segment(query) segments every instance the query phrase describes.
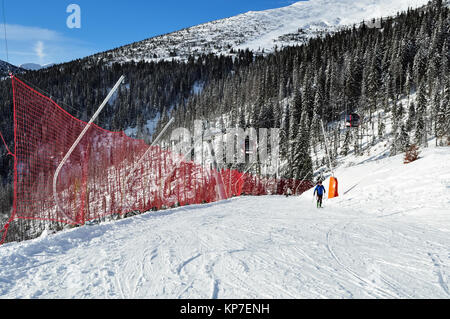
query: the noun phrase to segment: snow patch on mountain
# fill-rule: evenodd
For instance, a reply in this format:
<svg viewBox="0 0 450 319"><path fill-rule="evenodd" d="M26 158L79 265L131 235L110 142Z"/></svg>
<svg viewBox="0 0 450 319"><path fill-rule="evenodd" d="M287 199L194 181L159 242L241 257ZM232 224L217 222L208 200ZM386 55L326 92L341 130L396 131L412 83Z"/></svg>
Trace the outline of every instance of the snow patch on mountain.
<svg viewBox="0 0 450 319"><path fill-rule="evenodd" d="M20 68L22 68L26 70L35 71L51 67L52 66L56 64L50 64L42 65L34 63L26 63L21 65L20 64Z"/></svg>
<svg viewBox="0 0 450 319"><path fill-rule="evenodd" d="M392 16L409 8L416 8L427 4L429 0L361 0L356 2L349 0L311 0L297 2L289 6L280 8L262 11L252 11L232 17L203 24L138 42L92 56L93 61L114 62L141 61L156 61L176 59L186 61L191 55L210 54L220 54L231 55L238 49L249 49L259 53L268 53L277 48L305 43L310 38L333 32L345 27L383 17Z"/></svg>

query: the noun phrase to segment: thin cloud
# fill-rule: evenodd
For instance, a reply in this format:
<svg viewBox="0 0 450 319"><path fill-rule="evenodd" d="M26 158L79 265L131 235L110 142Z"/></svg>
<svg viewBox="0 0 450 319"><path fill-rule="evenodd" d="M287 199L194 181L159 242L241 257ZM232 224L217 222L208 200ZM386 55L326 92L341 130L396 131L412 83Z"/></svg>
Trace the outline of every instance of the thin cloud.
<svg viewBox="0 0 450 319"><path fill-rule="evenodd" d="M39 27L28 26L13 24L6 24L9 53L9 62L18 65L26 63L37 63L42 64L66 62L82 56L86 56L95 53L96 51L91 44L79 39L67 37L63 33L56 31ZM0 59L6 59L5 45L0 44Z"/></svg>
<svg viewBox="0 0 450 319"><path fill-rule="evenodd" d="M51 30L43 28L37 27L32 27L20 25L8 24L6 25L8 40L17 41L36 41L37 39L43 41L63 41L67 40L63 35L58 32Z"/></svg>
<svg viewBox="0 0 450 319"><path fill-rule="evenodd" d="M34 49L35 53L39 58L42 62L46 55L44 52L44 45L43 41L38 41L35 46Z"/></svg>

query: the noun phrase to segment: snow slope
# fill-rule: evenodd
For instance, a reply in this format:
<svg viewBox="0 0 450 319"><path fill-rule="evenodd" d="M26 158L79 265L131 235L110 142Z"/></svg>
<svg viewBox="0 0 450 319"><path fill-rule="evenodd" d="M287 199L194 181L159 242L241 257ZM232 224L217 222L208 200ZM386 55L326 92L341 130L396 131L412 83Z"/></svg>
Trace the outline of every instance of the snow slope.
<svg viewBox="0 0 450 319"><path fill-rule="evenodd" d="M95 55L89 58L95 62L101 59L105 62L148 61L155 61L176 59L187 60L190 55L195 55L212 53L229 55L232 49L249 49L259 53L263 52L267 53L273 51L275 46L279 47L302 44L312 37L325 33L333 32L341 28L383 17L392 16L409 8L417 8L428 3L428 0L325 0L311 0L296 2L290 6L262 11L252 11L232 17L195 26L128 45Z"/></svg>
<svg viewBox="0 0 450 319"><path fill-rule="evenodd" d="M325 208L321 210L314 208L312 190L301 197L244 197L213 204L181 208L155 213L150 213L112 223L80 228L28 242L11 244L0 247L0 298L285 298L450 298L450 153L450 148L431 148L422 152L422 159L408 165L403 165L401 156L367 162L337 171L342 197L325 201Z"/></svg>

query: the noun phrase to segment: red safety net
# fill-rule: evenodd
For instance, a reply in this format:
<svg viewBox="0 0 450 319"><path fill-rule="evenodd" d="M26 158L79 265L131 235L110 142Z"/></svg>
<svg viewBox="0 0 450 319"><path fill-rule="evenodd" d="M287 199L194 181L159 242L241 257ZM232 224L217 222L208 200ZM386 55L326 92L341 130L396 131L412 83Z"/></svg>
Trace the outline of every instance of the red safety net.
<svg viewBox="0 0 450 319"><path fill-rule="evenodd" d="M233 170L224 170L218 171L205 168L193 162L183 160L181 156L155 146L149 147L144 141L131 138L120 132L111 132L92 124L86 134L65 163L57 179L55 197L53 190L53 181L56 170L71 147L83 130L88 124L72 116L49 98L32 89L20 80L13 76L14 114L15 161L14 166L14 199L12 216L4 229L0 244L4 242L9 225L16 219L51 221L82 226L87 222L115 214L122 215L132 212L143 212L165 208L195 204L208 203L245 194L250 195L283 194L288 185L297 194L301 193L312 186L310 182L284 181L261 178Z"/></svg>

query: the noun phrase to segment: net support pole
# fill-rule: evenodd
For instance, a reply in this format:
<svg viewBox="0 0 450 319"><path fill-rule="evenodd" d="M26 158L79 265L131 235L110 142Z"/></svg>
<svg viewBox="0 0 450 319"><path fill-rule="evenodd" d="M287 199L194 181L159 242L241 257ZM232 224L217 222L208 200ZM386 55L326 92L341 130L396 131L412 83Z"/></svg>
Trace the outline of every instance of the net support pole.
<svg viewBox="0 0 450 319"><path fill-rule="evenodd" d="M297 186L295 190L295 194L299 193L298 192L299 187L301 187L308 177L311 173L308 173L302 180L298 186Z"/></svg>
<svg viewBox="0 0 450 319"><path fill-rule="evenodd" d="M132 184L136 178L131 179L139 167L140 164L144 161L146 157L153 149L153 148L159 141L174 122L176 118L171 118L170 120L152 143L145 153L143 154L130 171L125 179L124 184L127 189L131 183ZM130 200L127 199L126 204L127 202L127 206L125 206L124 212L129 209L130 205Z"/></svg>
<svg viewBox="0 0 450 319"><path fill-rule="evenodd" d="M152 143L150 147L147 150L141 157L137 163L134 166L128 175L126 180L125 183L128 184L129 182L129 180L132 175L139 167L139 166L148 154L159 141L175 120L175 118L171 118L169 122L168 122L160 133Z"/></svg>
<svg viewBox="0 0 450 319"><path fill-rule="evenodd" d="M72 223L76 225L78 223L72 217L65 213L61 206L59 202L59 198L57 192L57 181L59 174L66 162L69 158L89 129L92 123L96 120L103 109L112 97L124 80L126 78L122 75L105 99L91 119L67 153L56 170L54 175L53 184L53 195L55 203L57 207L66 218Z"/></svg>

